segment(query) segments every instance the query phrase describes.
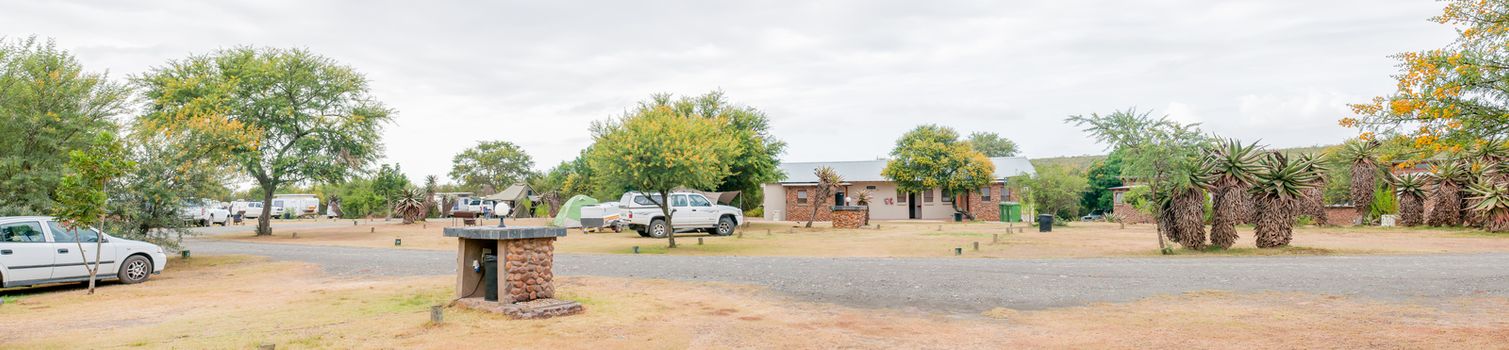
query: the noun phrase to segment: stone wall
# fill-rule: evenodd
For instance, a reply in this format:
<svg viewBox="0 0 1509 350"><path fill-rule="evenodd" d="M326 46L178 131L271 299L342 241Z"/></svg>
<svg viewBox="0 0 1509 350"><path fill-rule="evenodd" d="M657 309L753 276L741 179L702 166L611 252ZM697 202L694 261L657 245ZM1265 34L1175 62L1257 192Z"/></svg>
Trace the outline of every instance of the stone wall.
<svg viewBox="0 0 1509 350"><path fill-rule="evenodd" d="M514 303L554 297L553 278L553 243L556 238L535 238L527 239L500 241L506 245L506 254L501 269L507 278L499 285L499 303Z"/></svg>
<svg viewBox="0 0 1509 350"><path fill-rule="evenodd" d="M858 228L867 225L866 213L868 212L868 208L863 206L853 206L851 207L840 207L832 211L833 225L834 228Z"/></svg>
<svg viewBox="0 0 1509 350"><path fill-rule="evenodd" d="M831 209L833 198L832 194L823 198L816 198L816 186L785 186L786 207L785 220L792 221L807 221L812 217L814 205L818 208L816 219L815 221L832 221L832 211ZM807 203L798 203L798 191L807 191Z"/></svg>

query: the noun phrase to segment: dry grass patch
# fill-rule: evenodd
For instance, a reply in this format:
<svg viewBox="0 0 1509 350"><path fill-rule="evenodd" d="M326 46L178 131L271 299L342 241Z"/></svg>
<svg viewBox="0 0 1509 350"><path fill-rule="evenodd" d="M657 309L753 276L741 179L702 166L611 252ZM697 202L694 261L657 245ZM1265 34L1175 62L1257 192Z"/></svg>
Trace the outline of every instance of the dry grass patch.
<svg viewBox="0 0 1509 350"><path fill-rule="evenodd" d="M1053 232L1041 233L1031 228L1022 233L1008 233L1007 224L991 222L955 223L902 221L898 222L877 222L879 228L835 229L821 222L814 228L792 227L801 225L787 222L756 222L740 229L741 235L725 237L696 233L678 235L679 249L665 250L666 240L643 238L632 232L585 234L574 229L557 242L557 252L569 253L629 254L636 245L646 254L857 257L951 257L955 248L963 248L967 257L1010 258L1040 258L1138 256L1157 255L1156 228L1152 225L1129 225L1124 228L1111 223L1074 223L1068 227L1056 227ZM1489 235L1462 229L1316 227L1297 227L1293 247L1273 250L1255 248L1252 227L1238 227L1242 239L1231 249L1198 252L1181 250L1180 255L1229 255L1234 256L1509 252L1509 235ZM456 241L440 234L448 219L425 224L361 226L281 231L274 237L255 237L250 234L223 235L219 238L261 242L394 248L393 239L403 239L402 249L454 250ZM514 220L516 225L544 225L545 219ZM706 245L696 246L697 238L702 238ZM975 242L980 244L980 251L974 251Z"/></svg>
<svg viewBox="0 0 1509 350"><path fill-rule="evenodd" d="M1494 348L1509 344L1509 300L1502 298L1469 298L1431 301L1389 302L1293 293L1238 294L1207 292L1149 298L1142 301L1034 311L995 309L976 315L952 315L854 308L796 300L747 285L590 277L559 278L561 297L582 302L589 310L583 315L544 320L516 321L492 314L450 308L445 324L428 324L428 306L448 301L453 281L444 276L366 280L331 279L317 274L311 266L242 257L203 257L175 265L159 279L135 286L108 285L96 296L85 296L78 287L33 290L17 304L0 305L0 328L30 330L0 338L0 348L251 348L266 341L284 348L523 348L546 349L670 348L933 348L937 349L1058 348L1342 348L1385 347L1412 348Z"/></svg>

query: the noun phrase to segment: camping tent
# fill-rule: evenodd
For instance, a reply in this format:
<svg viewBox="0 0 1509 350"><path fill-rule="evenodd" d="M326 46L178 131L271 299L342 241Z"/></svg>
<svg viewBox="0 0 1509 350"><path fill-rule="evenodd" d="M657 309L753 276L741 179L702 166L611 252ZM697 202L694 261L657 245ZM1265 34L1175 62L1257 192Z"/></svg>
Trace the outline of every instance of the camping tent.
<svg viewBox="0 0 1509 350"><path fill-rule="evenodd" d="M552 226L568 228L576 228L581 227L581 209L582 207L595 205L599 203L597 199L583 195L576 195L567 200L562 206L557 215L552 222Z"/></svg>

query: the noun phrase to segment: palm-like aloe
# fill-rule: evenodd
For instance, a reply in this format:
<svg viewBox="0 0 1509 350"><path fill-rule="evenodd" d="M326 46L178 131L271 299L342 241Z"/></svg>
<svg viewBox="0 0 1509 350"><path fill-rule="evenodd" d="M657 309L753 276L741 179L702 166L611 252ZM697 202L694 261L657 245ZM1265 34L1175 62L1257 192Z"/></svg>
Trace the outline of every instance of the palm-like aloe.
<svg viewBox="0 0 1509 350"><path fill-rule="evenodd" d="M1426 190L1430 180L1425 175L1418 173L1407 173L1409 174L1398 175L1391 178L1398 199L1399 221L1400 226L1412 227L1424 224L1424 205Z"/></svg>
<svg viewBox="0 0 1509 350"><path fill-rule="evenodd" d="M1304 190L1299 206L1299 215L1309 215L1313 220L1314 224L1324 226L1330 224L1327 212L1325 206L1324 189L1327 179L1326 175L1325 162L1320 159L1315 155L1306 153L1299 156L1297 160L1298 161L1309 165L1306 170L1317 174L1312 187Z"/></svg>
<svg viewBox="0 0 1509 350"><path fill-rule="evenodd" d="M1182 166L1167 182L1168 199L1162 205L1159 221L1160 227L1168 237L1187 249L1205 249L1207 240L1204 224L1204 207L1207 189L1211 187L1213 179L1211 175L1210 165L1204 162L1191 162Z"/></svg>
<svg viewBox="0 0 1509 350"><path fill-rule="evenodd" d="M812 214L805 227L810 228L817 217L820 208L826 205L828 198L832 196L833 191L844 181L841 175L831 167L825 166L813 170L818 181L814 195L810 202L813 207Z"/></svg>
<svg viewBox="0 0 1509 350"><path fill-rule="evenodd" d="M1234 226L1251 214L1251 203L1247 191L1256 180L1256 173L1261 170L1257 164L1260 154L1255 152L1258 147L1255 143L1245 145L1234 139L1223 139L1207 150L1206 163L1210 171L1214 213L1213 214L1210 236L1211 244L1222 249L1230 248L1239 237Z"/></svg>
<svg viewBox="0 0 1509 350"><path fill-rule="evenodd" d="M1462 222L1462 212L1463 208L1462 191L1469 175L1462 163L1454 161L1447 161L1432 166L1430 170L1431 181L1434 185L1430 196L1432 203L1430 212L1428 213L1427 222L1428 226L1459 226Z"/></svg>
<svg viewBox="0 0 1509 350"><path fill-rule="evenodd" d="M1256 175L1256 181L1250 191L1254 196L1258 213L1256 225L1257 247L1262 248L1269 248L1285 246L1292 240L1294 224L1298 209L1298 203L1305 189L1313 187L1319 175L1314 169L1313 165L1306 161L1291 161L1281 154L1273 151L1259 162L1261 169Z"/></svg>
<svg viewBox="0 0 1509 350"><path fill-rule="evenodd" d="M1490 186L1496 179L1496 174L1492 171L1493 165L1488 164L1479 158L1475 158L1465 163L1464 168L1466 174L1462 189L1463 204L1462 209L1462 220L1464 226L1484 228L1489 212L1472 210L1480 201L1470 190L1474 187L1480 185Z"/></svg>
<svg viewBox="0 0 1509 350"><path fill-rule="evenodd" d="M423 216L428 209L425 203L427 201L423 190L416 188L401 190L395 202L394 207L395 212L403 217L403 224L411 224Z"/></svg>
<svg viewBox="0 0 1509 350"><path fill-rule="evenodd" d="M1509 231L1509 181L1503 181L1493 176L1487 181L1473 184L1468 190L1474 203L1470 210L1483 213L1485 217L1483 228L1491 232L1504 232Z"/></svg>
<svg viewBox="0 0 1509 350"><path fill-rule="evenodd" d="M1377 150L1380 143L1375 140L1362 140L1358 139L1346 142L1338 155L1341 161L1351 166L1351 176L1350 193L1353 204L1358 213L1359 220L1363 220L1370 211L1377 185L1378 174L1380 170L1377 157Z"/></svg>

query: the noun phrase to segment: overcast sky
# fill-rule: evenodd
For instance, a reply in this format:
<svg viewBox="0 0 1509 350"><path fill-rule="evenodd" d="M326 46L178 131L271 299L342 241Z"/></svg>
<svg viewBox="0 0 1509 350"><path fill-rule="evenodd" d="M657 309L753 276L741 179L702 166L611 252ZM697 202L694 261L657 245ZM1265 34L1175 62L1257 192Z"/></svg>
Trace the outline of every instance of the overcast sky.
<svg viewBox="0 0 1509 350"><path fill-rule="evenodd" d="M451 155L482 140L507 140L525 147L541 170L571 158L590 142L589 123L614 116L651 93L698 94L721 88L734 102L761 108L771 117L774 135L790 144L786 161L861 160L885 155L902 132L920 123L938 123L967 132L992 130L1017 141L1029 158L1104 152L1063 119L1069 115L1107 112L1134 106L1190 122L1202 122L1206 131L1285 147L1335 143L1355 132L1337 126L1335 120L1349 114L1344 105L1391 91L1392 53L1441 47L1453 38L1451 28L1427 21L1442 5L1431 0L1099 1L753 1L740 5L709 1L592 2L546 1L482 4L470 1L105 1L93 2L0 0L0 35L52 37L87 66L123 79L169 60L238 45L306 48L354 67L371 79L374 95L400 113L386 133L387 162L398 162L412 178L449 172Z"/></svg>

